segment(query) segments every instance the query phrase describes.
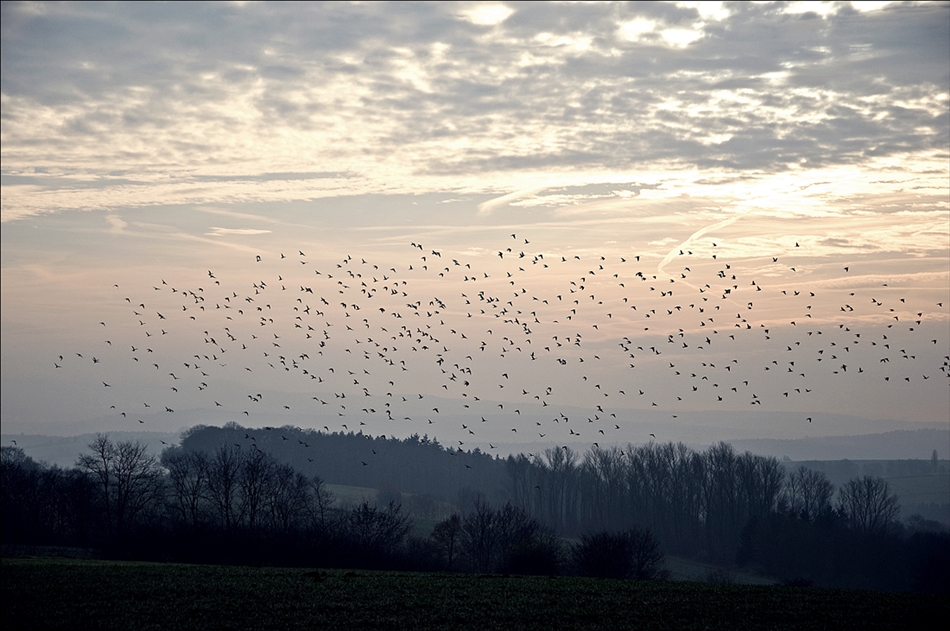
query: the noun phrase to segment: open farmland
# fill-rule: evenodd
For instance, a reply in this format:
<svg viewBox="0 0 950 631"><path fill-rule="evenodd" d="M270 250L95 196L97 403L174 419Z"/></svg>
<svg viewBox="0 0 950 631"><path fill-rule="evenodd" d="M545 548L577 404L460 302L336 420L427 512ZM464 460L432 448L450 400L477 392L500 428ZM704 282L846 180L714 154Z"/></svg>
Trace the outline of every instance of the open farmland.
<svg viewBox="0 0 950 631"><path fill-rule="evenodd" d="M560 578L264 568L38 559L2 559L3 622L6 628L61 629L344 629L532 629L573 628L600 629L627 628L654 629L885 629L922 628L926 619L945 618L950 608L945 597L910 593L884 593L784 587Z"/></svg>

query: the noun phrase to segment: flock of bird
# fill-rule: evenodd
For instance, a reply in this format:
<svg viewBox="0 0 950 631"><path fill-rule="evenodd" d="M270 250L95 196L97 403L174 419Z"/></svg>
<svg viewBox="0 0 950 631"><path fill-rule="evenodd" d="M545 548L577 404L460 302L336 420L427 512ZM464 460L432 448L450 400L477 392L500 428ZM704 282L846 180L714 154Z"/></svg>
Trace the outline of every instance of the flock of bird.
<svg viewBox="0 0 950 631"><path fill-rule="evenodd" d="M448 253L412 242L399 267L360 256L318 262L300 250L254 256L255 278L236 278L224 270L204 270L185 284L160 279L145 289L114 286L121 322L100 320L101 341L54 357L55 369L80 369L101 385L105 412L144 426L154 413L173 414L176 409L220 409L241 423L279 425L282 418L311 418L319 431L461 435L455 450L479 442L494 450L502 434L518 441L607 444L639 410L663 411L676 418L683 410L744 409L809 409L808 399L821 389L851 387L844 380L894 388L893 396L909 397L931 379L950 385L947 327L925 328L926 321L946 323L947 304L915 304L886 285L871 293L810 287L781 253L761 261L791 274L775 287L751 275L746 261L728 261L716 240L676 252L648 271L648 258L535 252L530 239L510 233L488 254ZM804 412L803 425L820 419L818 412ZM763 365L763 348L772 355Z"/></svg>

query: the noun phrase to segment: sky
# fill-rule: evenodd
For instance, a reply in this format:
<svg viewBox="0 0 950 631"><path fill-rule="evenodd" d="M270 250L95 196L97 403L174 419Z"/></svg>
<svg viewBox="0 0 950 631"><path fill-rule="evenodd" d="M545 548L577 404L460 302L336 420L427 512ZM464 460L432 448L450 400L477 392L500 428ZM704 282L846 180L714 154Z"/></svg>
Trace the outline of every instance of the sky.
<svg viewBox="0 0 950 631"><path fill-rule="evenodd" d="M2 6L2 204L2 389L2 432L71 435L95 431L175 431L196 423L293 426L391 436L428 435L454 447L498 450L509 444L606 445L669 439L701 444L740 438L837 436L949 425L950 403L950 6L945 2L576 3L62 4L5 2Z"/></svg>

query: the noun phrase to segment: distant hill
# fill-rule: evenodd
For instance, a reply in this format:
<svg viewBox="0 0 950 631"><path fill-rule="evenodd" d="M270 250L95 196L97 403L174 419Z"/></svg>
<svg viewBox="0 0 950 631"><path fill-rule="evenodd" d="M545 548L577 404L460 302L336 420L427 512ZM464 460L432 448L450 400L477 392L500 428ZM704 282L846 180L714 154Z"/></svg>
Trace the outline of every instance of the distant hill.
<svg viewBox="0 0 950 631"><path fill-rule="evenodd" d="M824 473L837 489L853 478L869 475L882 478L887 482L891 492L898 496L902 518L917 514L950 527L950 460L907 459L901 460L890 459L886 460L874 459L860 460L840 459L800 461L783 460L786 470L793 471L801 466Z"/></svg>
<svg viewBox="0 0 950 631"><path fill-rule="evenodd" d="M933 450L937 450L939 459L946 460L950 455L950 426L944 429L934 428L892 431L857 435L821 436L791 439L771 438L739 439L725 440L741 452L745 451L794 461L877 460L930 459ZM34 459L69 468L94 437L94 432L65 437L34 434L16 434L2 433L2 444L10 446L12 439ZM497 455L540 453L556 444L548 442L496 442L492 451L489 444L475 441L464 445ZM154 453L160 453L164 446L161 441L170 444L178 444L182 432L124 432L114 431L107 433L116 440L139 440L147 444ZM586 442L568 443L572 449L584 453L590 445ZM684 440L689 446L700 450L709 446L689 440ZM662 442L679 439L663 438Z"/></svg>
<svg viewBox="0 0 950 631"><path fill-rule="evenodd" d="M444 446L426 436L413 436L403 439L370 436L357 432L321 432L286 426L280 427L246 428L232 422L223 428L199 426L185 432L179 444L184 451L201 451L211 454L222 446L238 449L244 452L263 451L290 465L308 477L318 476L327 484L371 488L394 494L406 493L427 496L435 500L453 502L466 493L482 493L492 500L503 498L506 475L505 461L477 450L462 451L456 446Z"/></svg>
<svg viewBox="0 0 950 631"><path fill-rule="evenodd" d="M928 429L900 430L861 435L812 437L792 439L771 439L767 438L726 440L738 450L799 461L832 460L848 459L857 460L930 459L935 449L940 459L947 459L950 455L950 423L945 429Z"/></svg>
<svg viewBox="0 0 950 631"><path fill-rule="evenodd" d="M238 446L243 450L262 449L310 477L317 475L330 485L341 485L341 495L372 496L377 492L412 495L413 511L420 514L436 514L441 503L457 503L475 493L483 493L493 500L503 499L508 478L504 459L508 453L538 454L555 444L518 443L498 444L489 454L473 443L464 450L421 436L402 439L369 436L358 432L328 433L290 427L246 428L231 422L224 427L196 426L180 434L149 432L109 432L113 440L140 440L156 455L172 444L186 449L212 452L221 445ZM800 466L823 471L837 488L856 476L873 475L886 479L900 498L903 516L918 514L950 525L950 462L944 457L930 459L935 449L940 457L947 455L950 430L921 429L852 436L819 437L799 439L762 439L730 441L737 451L778 457L790 472ZM62 437L22 435L4 435L3 444L10 445L13 441L35 460L70 468L85 450L96 434ZM588 444L569 444L573 450L584 455ZM342 493L342 486L361 488Z"/></svg>
<svg viewBox="0 0 950 631"><path fill-rule="evenodd" d="M2 436L2 444L9 447L15 441L17 446L23 449L25 453L36 461L67 468L73 467L79 455L87 451L88 445L96 437L95 433L82 434L73 436L51 436L35 434L4 434ZM139 441L148 446L150 453L159 454L165 446L162 441L168 445L177 444L180 439L180 432L131 432L111 431L106 433L115 441Z"/></svg>

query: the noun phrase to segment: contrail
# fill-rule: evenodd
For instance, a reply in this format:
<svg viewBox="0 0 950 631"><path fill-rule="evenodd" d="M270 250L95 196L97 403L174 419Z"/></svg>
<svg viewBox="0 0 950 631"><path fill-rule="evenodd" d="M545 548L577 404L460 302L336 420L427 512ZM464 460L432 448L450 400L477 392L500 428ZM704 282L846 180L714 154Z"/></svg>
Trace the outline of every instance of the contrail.
<svg viewBox="0 0 950 631"><path fill-rule="evenodd" d="M674 257L678 256L680 251L687 249L692 242L710 232L730 225L747 213L743 212L732 216L728 218L705 227L695 232L679 245L671 250L657 266L658 275L666 274L663 270L664 266L670 262ZM699 288L680 278L680 283L694 289L698 290ZM730 299L730 302L736 303ZM668 274L672 279L672 275Z"/></svg>
<svg viewBox="0 0 950 631"><path fill-rule="evenodd" d="M533 188L519 190L481 203L477 207L479 216L487 216L496 208L507 204L518 199L530 196L548 187L535 187Z"/></svg>
<svg viewBox="0 0 950 631"><path fill-rule="evenodd" d="M710 232L730 225L747 213L743 212L732 216L728 218L705 227L695 232L680 244L672 249L657 266L657 270L658 274L664 274L663 268L678 255L680 251L686 249L692 242Z"/></svg>

